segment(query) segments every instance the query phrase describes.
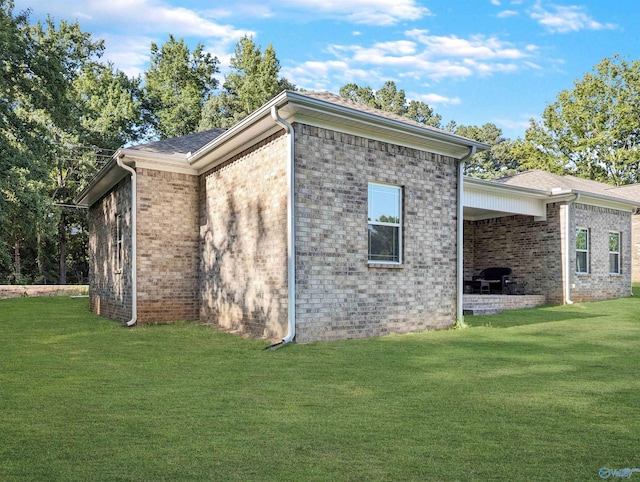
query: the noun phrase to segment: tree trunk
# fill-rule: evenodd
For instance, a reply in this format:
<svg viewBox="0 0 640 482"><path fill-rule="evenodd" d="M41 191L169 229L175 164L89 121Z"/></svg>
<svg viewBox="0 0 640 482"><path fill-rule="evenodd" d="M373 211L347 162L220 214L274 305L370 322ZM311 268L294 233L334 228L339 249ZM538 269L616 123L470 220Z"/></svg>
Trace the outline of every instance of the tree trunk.
<svg viewBox="0 0 640 482"><path fill-rule="evenodd" d="M66 254L67 248L66 229L66 217L64 211L62 211L58 225L59 249L59 285L66 285Z"/></svg>
<svg viewBox="0 0 640 482"><path fill-rule="evenodd" d="M20 240L16 235L14 242L14 281L19 284L21 277L21 268L20 245Z"/></svg>
<svg viewBox="0 0 640 482"><path fill-rule="evenodd" d="M42 241L41 226L37 226L36 238L37 246L37 254L36 258L38 273L38 282L44 284L45 282L44 270Z"/></svg>

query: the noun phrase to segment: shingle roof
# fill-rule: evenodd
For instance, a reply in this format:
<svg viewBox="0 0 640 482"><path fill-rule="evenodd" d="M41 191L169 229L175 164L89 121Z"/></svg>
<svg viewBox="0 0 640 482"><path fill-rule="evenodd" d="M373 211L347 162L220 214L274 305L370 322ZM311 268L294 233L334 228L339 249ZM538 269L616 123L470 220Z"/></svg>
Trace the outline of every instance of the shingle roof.
<svg viewBox="0 0 640 482"><path fill-rule="evenodd" d="M610 191L613 195L627 199L636 201L640 201L640 184L633 184L629 185L621 186L617 187L613 187Z"/></svg>
<svg viewBox="0 0 640 482"><path fill-rule="evenodd" d="M182 136L138 145L126 148L127 150L134 151L141 151L164 154L185 154L196 151L223 133L227 130L218 128L204 131Z"/></svg>
<svg viewBox="0 0 640 482"><path fill-rule="evenodd" d="M640 202L640 184L636 184L616 187L605 183L581 178L570 175L561 176L540 170L534 170L518 174L497 179L494 181L504 184L521 187L550 191L555 188L559 188L566 189L632 201Z"/></svg>
<svg viewBox="0 0 640 482"><path fill-rule="evenodd" d="M500 178L494 181L509 185L549 191L555 188L569 189L586 192L612 196L611 191L614 187L605 183L584 179L569 175L561 176L540 170L535 170Z"/></svg>

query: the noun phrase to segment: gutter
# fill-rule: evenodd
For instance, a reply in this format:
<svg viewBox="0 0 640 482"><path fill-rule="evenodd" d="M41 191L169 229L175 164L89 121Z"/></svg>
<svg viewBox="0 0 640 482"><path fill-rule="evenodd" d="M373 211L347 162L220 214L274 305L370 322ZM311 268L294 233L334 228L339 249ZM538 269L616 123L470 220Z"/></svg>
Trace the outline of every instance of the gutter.
<svg viewBox="0 0 640 482"><path fill-rule="evenodd" d="M281 342L272 345L266 348L276 348L293 341L296 335L296 303L295 268L296 264L295 247L295 214L294 197L295 177L294 154L294 146L295 140L293 127L279 115L276 105L271 105L271 118L285 129L289 137L287 148L287 258L288 296L288 332Z"/></svg>
<svg viewBox="0 0 640 482"><path fill-rule="evenodd" d="M130 173L131 177L131 240L132 244L131 255L131 288L132 292L131 299L131 319L125 323L125 327L133 327L137 322L137 177L135 169L123 163L122 158L126 155L123 153L119 153L116 160L118 166Z"/></svg>
<svg viewBox="0 0 640 482"><path fill-rule="evenodd" d="M569 255L571 248L570 225L570 208L573 203L579 200L580 196L580 193L575 193L574 199L567 201L565 213L565 272L566 274L564 282L564 292L565 304L573 304L571 297L571 272L570 255Z"/></svg>
<svg viewBox="0 0 640 482"><path fill-rule="evenodd" d="M477 147L475 144L470 147L469 153L459 160L458 167L458 181L457 204L457 295L457 307L456 312L458 324L464 324L463 296L464 294L464 259L463 254L464 232L464 221L463 217L464 213L464 163L476 153Z"/></svg>

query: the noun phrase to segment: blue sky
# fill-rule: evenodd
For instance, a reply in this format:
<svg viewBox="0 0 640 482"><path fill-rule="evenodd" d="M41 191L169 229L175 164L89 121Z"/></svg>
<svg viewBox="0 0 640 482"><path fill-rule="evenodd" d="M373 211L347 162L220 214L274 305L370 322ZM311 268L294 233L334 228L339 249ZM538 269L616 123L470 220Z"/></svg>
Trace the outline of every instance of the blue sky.
<svg viewBox="0 0 640 482"><path fill-rule="evenodd" d="M628 60L640 59L640 43L636 33L640 24L640 8L635 0L456 0L280 0L230 0L224 1L158 0L16 0L16 12L30 7L33 22L52 14L54 20L78 20L83 30L106 41L105 57L130 76L143 72L148 64L150 44L166 42L170 33L194 47L198 42L219 59L224 74L236 42L244 34L250 35L263 48L272 43L282 66L281 74L298 86L310 90L327 90L337 93L342 85L352 82L378 89L387 80L394 80L406 93L408 98L427 102L442 116L445 123L451 120L464 125L494 123L510 138L523 137L530 118L539 116L561 90L569 89L602 59L618 53Z"/></svg>

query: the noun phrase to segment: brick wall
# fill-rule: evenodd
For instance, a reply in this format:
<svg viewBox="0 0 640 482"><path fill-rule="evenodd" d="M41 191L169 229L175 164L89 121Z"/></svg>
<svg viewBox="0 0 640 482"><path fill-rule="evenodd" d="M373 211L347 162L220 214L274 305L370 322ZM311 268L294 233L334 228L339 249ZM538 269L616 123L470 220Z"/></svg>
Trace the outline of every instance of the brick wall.
<svg viewBox="0 0 640 482"><path fill-rule="evenodd" d="M119 321L128 321L131 317L131 220L130 211L131 189L130 178L127 176L99 201L90 207L88 220L89 226L89 257L90 309L97 314ZM123 263L122 270L116 272L116 250L115 246L116 236L116 214L122 215L124 221L123 240Z"/></svg>
<svg viewBox="0 0 640 482"><path fill-rule="evenodd" d="M296 124L296 220L297 340L301 342L373 336L451 326L456 319L456 217L457 161L451 158L306 125ZM401 267L371 267L367 261L367 211L368 181L396 184L403 187L403 211L404 261Z"/></svg>
<svg viewBox="0 0 640 482"><path fill-rule="evenodd" d="M572 224L574 239L571 246L575 246L575 227L585 227L589 229L590 237L590 265L588 274L575 274L575 249L571 257L572 269L572 301L587 301L627 296L631 296L631 214L615 210L576 203L572 205ZM621 235L621 275L611 275L609 271L609 231L619 231Z"/></svg>
<svg viewBox="0 0 640 482"><path fill-rule="evenodd" d="M471 279L471 275L478 274L481 270L491 267L510 267L513 271L513 276L517 281L527 281L526 294L545 294L549 303L562 303L562 266L560 262L562 253L560 209L559 204L548 204L547 209L547 220L535 222L531 216L516 215L477 221L466 221L464 230L465 254L469 253L472 257L465 256L465 279ZM468 248L466 244L472 244L474 248Z"/></svg>
<svg viewBox="0 0 640 482"><path fill-rule="evenodd" d="M182 320L197 320L199 309L198 282L199 253L198 208L198 177L193 175L166 172L142 168L137 168L138 200L137 212L138 232L137 287L138 295L137 302L138 322L160 322Z"/></svg>
<svg viewBox="0 0 640 482"><path fill-rule="evenodd" d="M201 320L214 324L224 329L259 337L280 338L286 335L287 318L287 218L286 137L280 132L200 177L200 239L202 255L200 264Z"/></svg>
<svg viewBox="0 0 640 482"><path fill-rule="evenodd" d="M632 239L631 243L632 257L632 282L640 282L640 214L636 214L632 216Z"/></svg>

